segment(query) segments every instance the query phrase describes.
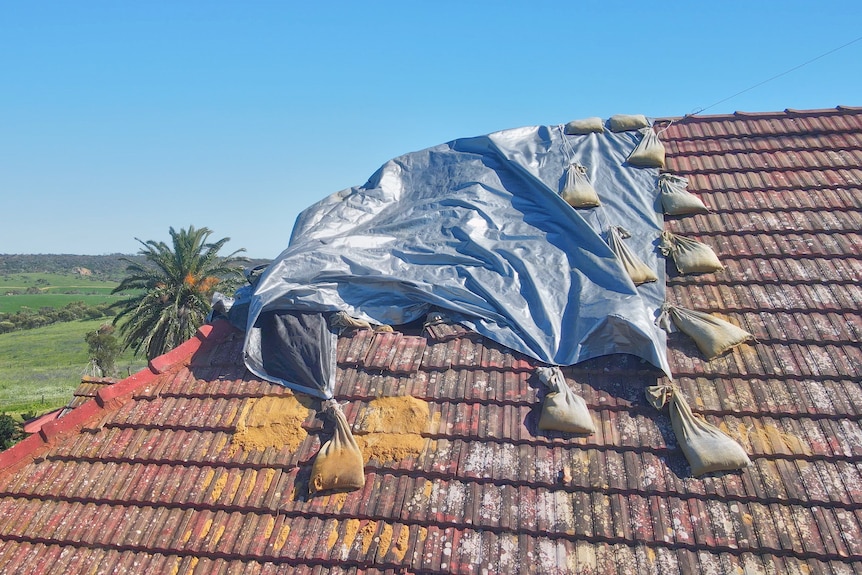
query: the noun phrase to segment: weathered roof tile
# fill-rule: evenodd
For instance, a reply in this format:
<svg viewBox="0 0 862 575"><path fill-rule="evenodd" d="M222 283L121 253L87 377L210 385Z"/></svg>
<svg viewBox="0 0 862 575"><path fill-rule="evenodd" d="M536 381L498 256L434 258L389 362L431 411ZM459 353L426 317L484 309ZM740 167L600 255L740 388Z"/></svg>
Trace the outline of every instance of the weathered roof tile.
<svg viewBox="0 0 862 575"><path fill-rule="evenodd" d="M346 329L337 342L336 392L352 425L375 396L409 395L428 403L429 420L421 452L394 460L370 458L362 491L309 496L310 463L326 436L312 409L301 427L308 435L295 450L272 446L259 451L237 448L233 439L253 400L290 393L251 375L242 364L242 335L223 325L209 327L184 349L153 363L153 370L115 385L84 381L74 400L88 414L67 430L62 418L4 460L10 471L0 475L0 565L46 565L71 572L102 567L118 570L273 573L287 565L296 573L474 572L476 564L491 573L538 572L845 573L862 565L862 389L860 216L862 212L862 108L685 118L663 131L669 171L685 176L712 212L691 217L667 218L666 229L712 245L726 267L721 273L681 276L668 266L667 301L720 316L750 331L757 338L708 363L687 336L672 333L667 339L674 378L694 411L738 441L750 455L753 466L736 473L692 477L666 414L647 405L643 388L669 380L632 358L597 359L563 369L568 383L586 401L598 431L586 438L536 429L544 390L533 372L538 363L454 324L439 323L409 333Z"/></svg>

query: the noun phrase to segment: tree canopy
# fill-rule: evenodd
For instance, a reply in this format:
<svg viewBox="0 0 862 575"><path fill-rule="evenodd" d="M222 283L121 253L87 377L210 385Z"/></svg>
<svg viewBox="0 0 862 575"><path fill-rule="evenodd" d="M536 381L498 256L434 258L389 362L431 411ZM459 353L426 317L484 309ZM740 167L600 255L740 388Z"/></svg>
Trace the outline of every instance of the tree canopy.
<svg viewBox="0 0 862 575"><path fill-rule="evenodd" d="M112 325L104 324L96 330L89 332L85 335L85 340L88 345L88 353L91 361L95 363L103 377L110 377L115 375L115 366L116 360L122 349L120 343L114 334L115 329Z"/></svg>
<svg viewBox="0 0 862 575"><path fill-rule="evenodd" d="M114 320L123 338L125 347L130 347L137 353L145 352L147 358L151 359L172 349L191 337L204 322L211 308L211 297L217 285L224 291L233 290L242 278L242 265L247 260L239 255L245 249L240 249L222 257L218 253L231 238L223 238L214 242L207 241L212 233L210 229L191 226L187 229L169 229L172 245L160 241L135 239L144 246L138 253L144 261L127 259L126 276L112 293L130 293L129 297L116 305L121 310Z"/></svg>

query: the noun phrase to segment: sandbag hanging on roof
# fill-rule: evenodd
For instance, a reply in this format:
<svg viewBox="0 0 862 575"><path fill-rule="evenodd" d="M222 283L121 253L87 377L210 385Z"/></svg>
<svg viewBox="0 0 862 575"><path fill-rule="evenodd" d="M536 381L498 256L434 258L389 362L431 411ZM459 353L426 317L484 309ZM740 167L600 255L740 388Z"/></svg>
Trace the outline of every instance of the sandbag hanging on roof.
<svg viewBox="0 0 862 575"><path fill-rule="evenodd" d="M609 120L609 127L611 131L616 132L638 130L649 126L649 122L645 116L641 114L627 115L629 114L618 114L612 116Z"/></svg>
<svg viewBox="0 0 862 575"><path fill-rule="evenodd" d="M668 304L664 304L656 323L666 331L671 332L677 329L692 338L699 349L708 360L714 359L738 345L747 341L754 339L753 335L733 324L707 313L691 310Z"/></svg>
<svg viewBox="0 0 862 575"><path fill-rule="evenodd" d="M564 175L564 182L561 197L570 205L575 208L588 208L600 206L600 200L595 190L587 177L587 167L574 163L568 166Z"/></svg>
<svg viewBox="0 0 862 575"><path fill-rule="evenodd" d="M639 258L628 246L623 240L632 236L628 231L619 226L611 226L608 232L608 243L610 247L621 261L625 270L636 286L644 283L656 281L658 278L654 271Z"/></svg>
<svg viewBox="0 0 862 575"><path fill-rule="evenodd" d="M663 168L665 164L665 149L657 134L652 127L647 127L639 130L643 137L627 159L628 164L640 167L651 167Z"/></svg>
<svg viewBox="0 0 862 575"><path fill-rule="evenodd" d="M749 466L751 462L744 450L738 443L698 415L694 414L677 387L669 385L650 386L646 390L647 399L655 408L660 410L668 404L672 428L679 444L692 469L693 475L698 476L712 472L738 470Z"/></svg>
<svg viewBox="0 0 862 575"><path fill-rule="evenodd" d="M663 212L668 215L685 215L701 213L707 213L709 210L703 202L696 196L687 190L688 181L686 178L672 174L664 173L659 176L658 184Z"/></svg>
<svg viewBox="0 0 862 575"><path fill-rule="evenodd" d="M598 117L591 117L571 121L566 124L564 128L564 133L567 135L583 135L591 133L604 133L604 124L602 119Z"/></svg>
<svg viewBox="0 0 862 575"><path fill-rule="evenodd" d="M663 255L672 257L678 271L683 274L696 273L709 273L722 271L724 268L712 248L704 243L674 234L665 230L661 235L660 249Z"/></svg>
<svg viewBox="0 0 862 575"><path fill-rule="evenodd" d="M311 493L329 490L352 490L361 489L364 485L364 462L362 453L352 434L340 405L334 399L325 401L323 407L326 414L333 419L335 427L332 438L322 445L313 463L309 487Z"/></svg>
<svg viewBox="0 0 862 575"><path fill-rule="evenodd" d="M535 370L540 379L547 387L549 391L545 397L540 418L538 425L539 429L584 434L594 433L596 429L584 400L573 392L566 381L559 367L540 367Z"/></svg>

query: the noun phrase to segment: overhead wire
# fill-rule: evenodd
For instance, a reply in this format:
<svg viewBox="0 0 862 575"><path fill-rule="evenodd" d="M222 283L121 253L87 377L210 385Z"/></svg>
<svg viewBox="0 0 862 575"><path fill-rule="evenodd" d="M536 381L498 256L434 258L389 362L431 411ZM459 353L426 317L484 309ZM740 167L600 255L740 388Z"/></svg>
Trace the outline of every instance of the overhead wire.
<svg viewBox="0 0 862 575"><path fill-rule="evenodd" d="M686 117L699 114L716 106L763 85L788 74L853 44L862 40L862 36L861 36L808 60L789 69L764 80L709 105L699 109L686 115Z"/></svg>

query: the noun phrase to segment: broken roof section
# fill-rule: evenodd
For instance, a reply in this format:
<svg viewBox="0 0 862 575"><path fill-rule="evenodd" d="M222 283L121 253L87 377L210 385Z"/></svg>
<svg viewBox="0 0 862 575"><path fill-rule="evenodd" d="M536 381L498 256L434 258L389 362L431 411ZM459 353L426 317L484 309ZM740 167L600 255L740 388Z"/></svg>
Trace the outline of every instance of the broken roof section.
<svg viewBox="0 0 862 575"><path fill-rule="evenodd" d="M289 246L266 270L255 289L239 297L248 301L248 316L236 322L246 331L246 363L255 374L326 399L332 396L331 369L320 376L331 379L315 386L284 364L285 348L274 349L267 338L288 337L284 323L272 326L272 314L340 311L375 324L403 325L422 318L432 309L442 310L455 321L492 340L548 364L569 365L602 355L624 353L641 357L668 373L664 333L653 324L664 297L663 267L653 246L662 228L657 212L657 168L638 168L625 161L641 139L637 131L564 134L563 128L542 126L507 130L479 137L461 139L393 159L384 165L365 185L338 192L306 210L299 217ZM631 237L627 244L663 276L658 281L636 287L605 239L613 226L624 226ZM580 165L602 201L598 207L574 210L560 196L567 168ZM303 364L328 355L314 352Z"/></svg>

